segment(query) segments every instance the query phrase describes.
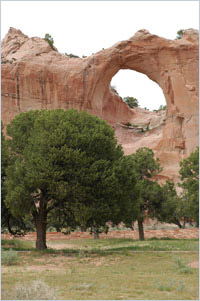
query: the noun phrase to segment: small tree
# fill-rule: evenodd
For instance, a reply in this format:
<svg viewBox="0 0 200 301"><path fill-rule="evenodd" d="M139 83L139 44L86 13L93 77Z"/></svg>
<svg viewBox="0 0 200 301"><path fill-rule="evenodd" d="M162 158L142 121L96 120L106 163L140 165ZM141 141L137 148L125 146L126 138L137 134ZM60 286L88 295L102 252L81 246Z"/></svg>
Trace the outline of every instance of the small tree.
<svg viewBox="0 0 200 301"><path fill-rule="evenodd" d="M48 43L52 49L53 50L55 50L54 43L54 41L51 35L47 33L46 35L45 33L45 39Z"/></svg>
<svg viewBox="0 0 200 301"><path fill-rule="evenodd" d="M138 100L136 98L127 96L128 97L124 97L123 100L130 108L138 107L139 105Z"/></svg>
<svg viewBox="0 0 200 301"><path fill-rule="evenodd" d="M167 106L165 105L160 105L159 109L158 110L158 111L165 110L166 110Z"/></svg>
<svg viewBox="0 0 200 301"><path fill-rule="evenodd" d="M175 224L180 228L182 228L180 221L183 215L182 204L180 197L178 196L175 188L174 183L168 180L165 184L160 184L155 182L152 188L152 189L149 200L151 204L150 211L150 215L154 217L160 221L161 222L171 223Z"/></svg>
<svg viewBox="0 0 200 301"><path fill-rule="evenodd" d="M114 169L114 174L117 179L116 199L118 200L116 204L117 206L116 210L113 213L111 219L114 226L122 222L126 225L129 225L132 229L132 224L138 218L139 214L139 209L140 205L139 200L139 193L137 183L138 180L134 162L131 155L127 156L124 156L118 160L115 164Z"/></svg>
<svg viewBox="0 0 200 301"><path fill-rule="evenodd" d="M180 168L179 172L181 177L182 183L178 184L183 188L182 198L184 206L184 208L185 216L191 219L194 219L198 227L199 223L199 147L197 147L195 151L191 153L189 157L185 159L180 162Z"/></svg>
<svg viewBox="0 0 200 301"><path fill-rule="evenodd" d="M136 187L139 192L139 214L137 219L138 223L139 235L140 240L144 240L144 233L143 224L145 217L145 212L148 211L148 215L155 211L152 208L153 202L152 204L149 200L151 199L152 189L155 185L153 180L152 178L158 174L162 170L158 159L154 159L154 154L152 150L148 148L144 147L143 147L139 149L138 149L135 154L131 155L134 163L137 176L137 183Z"/></svg>
<svg viewBox="0 0 200 301"><path fill-rule="evenodd" d="M184 31L182 28L181 30L177 31L177 35L176 40L178 39L182 39Z"/></svg>

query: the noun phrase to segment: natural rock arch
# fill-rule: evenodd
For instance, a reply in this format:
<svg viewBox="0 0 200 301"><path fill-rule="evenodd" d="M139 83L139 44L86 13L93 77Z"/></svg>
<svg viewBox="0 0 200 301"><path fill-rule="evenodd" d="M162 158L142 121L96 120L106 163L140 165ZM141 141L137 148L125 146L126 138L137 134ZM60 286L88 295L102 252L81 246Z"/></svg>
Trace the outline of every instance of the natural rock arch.
<svg viewBox="0 0 200 301"><path fill-rule="evenodd" d="M110 88L111 78L121 69L129 69L143 73L160 86L164 93L167 105L167 113L158 136L155 132L149 132L149 138L155 137L154 142L150 144L164 165L163 177L167 177L175 180L178 176L179 161L189 154L198 144L198 99L199 95L198 86L198 31L190 29L185 31L182 40L169 40L151 34L146 30L140 30L132 38L118 43L87 58L69 58L53 50L45 40L37 37L29 38L19 30L11 28L2 42L2 118L5 125L18 113L32 109L77 108L79 111L83 109L108 121L115 129L118 140L123 146L126 153L133 153L136 147L141 146L145 143L142 137L139 144L134 142L133 135L119 125L134 121L137 115L136 111L130 109Z"/></svg>
<svg viewBox="0 0 200 301"><path fill-rule="evenodd" d="M95 79L93 80L94 88L88 87L92 93L90 102L92 103L94 109L101 110L104 105L107 96L111 79L120 69L130 69L147 75L150 79L158 84L163 91L169 111L173 111L190 113L194 113L194 108L198 109L198 48L198 32L191 30L186 31L182 39L173 41L162 38L151 34L145 30L141 30L128 40L120 42L109 49L100 52L93 56L89 60L89 66L91 69L87 69L89 79L90 73L95 74ZM190 105L187 104L190 100Z"/></svg>

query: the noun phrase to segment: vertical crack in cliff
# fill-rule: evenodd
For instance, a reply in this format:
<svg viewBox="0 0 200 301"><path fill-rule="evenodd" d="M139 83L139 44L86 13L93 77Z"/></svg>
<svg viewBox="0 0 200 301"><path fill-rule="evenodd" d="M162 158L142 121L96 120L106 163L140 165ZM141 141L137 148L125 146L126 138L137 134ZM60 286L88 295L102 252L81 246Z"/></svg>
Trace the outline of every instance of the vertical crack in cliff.
<svg viewBox="0 0 200 301"><path fill-rule="evenodd" d="M184 72L183 65L180 53L180 51L181 50L177 49L177 62L179 67L181 71L182 76L185 86L187 83Z"/></svg>
<svg viewBox="0 0 200 301"><path fill-rule="evenodd" d="M174 93L172 85L171 77L168 75L167 79L168 85L168 93L170 97L171 103L172 104L174 104Z"/></svg>
<svg viewBox="0 0 200 301"><path fill-rule="evenodd" d="M20 95L19 80L19 68L17 68L16 75L16 82L17 88L16 86L17 90L16 88L17 92L16 90L17 94L17 104L18 112L20 113L21 112L20 103Z"/></svg>
<svg viewBox="0 0 200 301"><path fill-rule="evenodd" d="M42 78L41 76L39 79L39 81L41 90L42 102L42 109L47 109L47 98L45 97L44 86L45 82Z"/></svg>
<svg viewBox="0 0 200 301"><path fill-rule="evenodd" d="M88 72L88 68L87 66L83 69L82 78L83 87L81 101L80 105L80 109L82 110L84 103L86 91L87 78Z"/></svg>

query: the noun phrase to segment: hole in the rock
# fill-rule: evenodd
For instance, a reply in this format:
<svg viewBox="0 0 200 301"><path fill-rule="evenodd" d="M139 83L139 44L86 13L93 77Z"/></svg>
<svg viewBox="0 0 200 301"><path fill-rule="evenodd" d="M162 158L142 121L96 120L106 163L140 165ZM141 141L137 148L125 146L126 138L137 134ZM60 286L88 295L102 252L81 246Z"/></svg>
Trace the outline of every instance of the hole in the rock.
<svg viewBox="0 0 200 301"><path fill-rule="evenodd" d="M138 101L140 108L146 108L151 111L157 110L162 106L166 107L166 101L162 90L157 83L151 80L145 75L141 73L131 70L120 70L112 79L111 86L115 88L122 99L128 96L136 98Z"/></svg>

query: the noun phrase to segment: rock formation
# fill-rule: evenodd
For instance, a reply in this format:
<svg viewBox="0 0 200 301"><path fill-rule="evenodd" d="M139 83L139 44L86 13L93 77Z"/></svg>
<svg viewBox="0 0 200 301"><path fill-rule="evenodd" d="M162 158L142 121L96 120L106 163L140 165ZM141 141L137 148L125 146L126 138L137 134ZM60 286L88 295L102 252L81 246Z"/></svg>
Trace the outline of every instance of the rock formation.
<svg viewBox="0 0 200 301"><path fill-rule="evenodd" d="M138 147L145 146L150 147L154 150L157 157L159 157L164 168L160 180L170 178L176 182L178 178L179 161L189 155L198 146L198 101L199 97L198 82L198 31L191 29L185 31L181 40L170 40L153 35L146 30L141 30L128 40L122 41L109 48L85 58L70 58L53 50L45 40L37 37L30 38L14 28L10 28L9 32L2 41L2 56L1 60L2 66L2 120L6 126L12 118L19 113L34 109L76 108L80 110L84 110L105 120L115 129L117 139L122 145L126 154L132 154ZM166 113L150 113L140 109L131 110L111 88L110 83L113 76L121 69L128 69L137 71L146 75L160 86L165 96L167 107ZM147 131L138 131L146 126ZM126 127L127 122L134 126ZM152 101L150 96L148 101Z"/></svg>

